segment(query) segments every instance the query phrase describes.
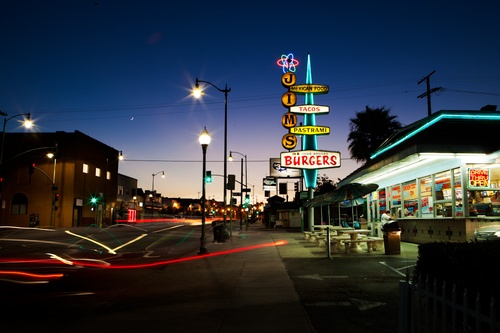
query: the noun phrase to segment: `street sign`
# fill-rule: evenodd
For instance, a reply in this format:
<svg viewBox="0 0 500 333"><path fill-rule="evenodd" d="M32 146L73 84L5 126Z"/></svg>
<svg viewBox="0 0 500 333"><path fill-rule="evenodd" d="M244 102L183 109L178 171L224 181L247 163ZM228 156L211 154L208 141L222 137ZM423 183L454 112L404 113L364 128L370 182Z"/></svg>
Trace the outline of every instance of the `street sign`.
<svg viewBox="0 0 500 333"><path fill-rule="evenodd" d="M327 106L315 105L297 105L295 106L291 106L289 110L291 112L297 114L325 114L329 113L331 107Z"/></svg>
<svg viewBox="0 0 500 333"><path fill-rule="evenodd" d="M251 192L251 189L249 188L246 188L242 189L242 192Z"/></svg>
<svg viewBox="0 0 500 333"><path fill-rule="evenodd" d="M281 166L286 168L305 169L316 169L335 168L340 167L341 161L340 152L331 151L309 150L302 150L304 151L284 152L280 153L280 160Z"/></svg>
<svg viewBox="0 0 500 333"><path fill-rule="evenodd" d="M241 196L241 192L233 192L232 195L235 196Z"/></svg>

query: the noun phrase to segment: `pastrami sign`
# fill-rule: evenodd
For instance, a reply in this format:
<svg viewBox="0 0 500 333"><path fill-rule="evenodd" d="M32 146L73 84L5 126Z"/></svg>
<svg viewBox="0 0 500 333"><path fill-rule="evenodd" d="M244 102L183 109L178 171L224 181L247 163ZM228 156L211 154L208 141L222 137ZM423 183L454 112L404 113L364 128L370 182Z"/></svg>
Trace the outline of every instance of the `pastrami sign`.
<svg viewBox="0 0 500 333"><path fill-rule="evenodd" d="M301 151L289 152L284 152L280 154L280 160L281 166L286 168L309 169L314 169L335 168L341 166L340 152L332 151L308 150Z"/></svg>

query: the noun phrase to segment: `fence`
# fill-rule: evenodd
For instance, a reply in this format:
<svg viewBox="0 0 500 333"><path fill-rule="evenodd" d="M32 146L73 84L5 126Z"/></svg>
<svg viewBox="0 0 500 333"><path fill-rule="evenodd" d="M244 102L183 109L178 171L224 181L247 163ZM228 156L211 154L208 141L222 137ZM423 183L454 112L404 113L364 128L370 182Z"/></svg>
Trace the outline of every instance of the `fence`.
<svg viewBox="0 0 500 333"><path fill-rule="evenodd" d="M456 285L447 286L446 282L439 284L435 278L432 282L430 279L415 278L411 282L407 277L406 281L400 281L399 333L436 333L440 332L483 333L500 333L500 324L494 298L482 297L479 293L475 295L468 295L467 289L459 290Z"/></svg>

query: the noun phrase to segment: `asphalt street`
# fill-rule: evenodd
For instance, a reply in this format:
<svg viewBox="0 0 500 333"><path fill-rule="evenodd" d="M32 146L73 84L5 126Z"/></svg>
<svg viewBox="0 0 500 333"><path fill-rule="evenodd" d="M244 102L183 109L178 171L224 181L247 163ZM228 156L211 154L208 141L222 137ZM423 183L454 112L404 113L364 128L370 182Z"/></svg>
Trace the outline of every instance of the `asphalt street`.
<svg viewBox="0 0 500 333"><path fill-rule="evenodd" d="M64 277L44 283L13 283L2 273L0 281L2 324L8 331L29 332L136 332L256 332L396 332L398 316L399 281L412 270L417 258L417 245L402 243L400 255L385 255L382 248L370 253L335 254L328 258L325 249L305 239L300 231L287 229L266 229L262 224L256 223L243 230L233 230L233 238L222 243L214 243L210 228L207 233L208 256L197 256L200 243L199 226L182 226L173 228L172 224L117 229L88 234L89 238L103 243L113 254L94 243L77 241L67 237L68 233L59 231L62 238L54 244L43 235L43 242L27 242L18 250L34 254L38 258L49 251L58 252L53 247L61 249L69 243L75 265L57 266L42 265L37 267L36 273L63 273ZM35 266L25 263L5 261L17 253L5 233L0 240L1 272ZM99 263L95 266L88 266L88 262ZM82 230L70 230L76 233L83 234ZM122 246L134 240L133 245Z"/></svg>

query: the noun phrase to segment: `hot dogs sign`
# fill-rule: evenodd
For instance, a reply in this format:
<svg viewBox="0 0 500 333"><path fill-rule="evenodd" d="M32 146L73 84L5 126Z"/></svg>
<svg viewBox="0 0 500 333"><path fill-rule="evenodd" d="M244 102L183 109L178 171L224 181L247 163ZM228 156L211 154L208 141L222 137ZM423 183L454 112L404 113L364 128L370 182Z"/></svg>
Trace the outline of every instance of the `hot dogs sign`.
<svg viewBox="0 0 500 333"><path fill-rule="evenodd" d="M314 170L319 169L340 167L340 153L335 151L327 151L317 150L316 136L330 134L330 128L325 126L317 126L315 120L315 115L325 115L329 113L329 106L315 105L313 101L313 95L326 94L330 90L327 85L312 84L309 79L306 84L297 84L297 79L295 73L295 68L298 63L290 53L288 56L282 56L281 64L278 62L283 68L284 73L281 79L281 83L287 90L281 97L282 105L289 110L282 117L282 125L289 131L282 137L282 146L289 151L281 153L280 158L282 167L299 169L307 169ZM296 135L304 136L302 142L302 150L298 151L290 151L296 147L298 139ZM297 95L305 95L305 101L304 105L296 105L297 101ZM304 115L304 123L298 126L297 115ZM293 63L293 71L289 71L285 70L287 63ZM310 76L308 67L308 78Z"/></svg>

